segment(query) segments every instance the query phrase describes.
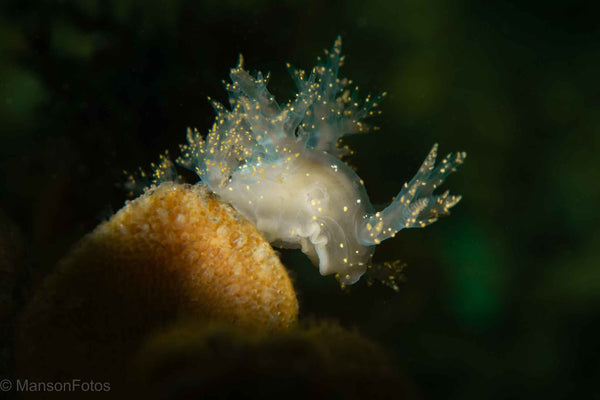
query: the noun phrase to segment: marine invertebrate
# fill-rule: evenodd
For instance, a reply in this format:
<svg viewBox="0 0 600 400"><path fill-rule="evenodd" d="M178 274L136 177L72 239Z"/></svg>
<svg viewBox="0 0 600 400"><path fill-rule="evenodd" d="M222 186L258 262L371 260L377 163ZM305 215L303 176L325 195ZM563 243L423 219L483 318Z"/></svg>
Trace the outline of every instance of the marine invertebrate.
<svg viewBox="0 0 600 400"><path fill-rule="evenodd" d="M183 317L203 321L218 321L244 331L272 331L285 330L295 325L298 311L296 295L286 271L270 246L253 226L228 205L216 200L204 186L164 183L131 202L81 240L61 262L37 293L24 312L19 325L16 355L19 373L32 379L102 377L116 379L126 365L142 339L151 332Z"/></svg>
<svg viewBox="0 0 600 400"><path fill-rule="evenodd" d="M230 203L247 218L276 246L299 248L317 264L322 275L335 274L343 285L355 283L366 270L370 262L376 245L405 228L423 227L434 222L460 201L460 196L432 193L466 157L466 153L449 154L436 167L437 143L433 147L415 176L402 189L393 202L378 213L371 204L361 179L340 157L349 154L348 148L338 146L340 138L345 135L369 131L363 120L372 114L386 93L360 101L357 90L350 88L351 81L337 77L342 61L340 36L324 60L316 65L308 76L304 71L288 66L298 88L297 96L284 106L280 106L266 88L269 76L258 72L255 78L244 69L242 56L230 73L231 83L226 84L231 110L213 101L217 116L205 140L197 130L189 130L179 163L195 171L206 185L223 200Z"/></svg>
<svg viewBox="0 0 600 400"><path fill-rule="evenodd" d="M392 399L407 398L406 382L400 377L389 356L389 351L368 339L355 330L350 331L332 323L301 323L296 329L270 334L246 334L218 324L200 325L186 321L178 321L173 325L150 336L141 347L134 364L138 385L142 390L141 397L149 399L182 398L307 399Z"/></svg>

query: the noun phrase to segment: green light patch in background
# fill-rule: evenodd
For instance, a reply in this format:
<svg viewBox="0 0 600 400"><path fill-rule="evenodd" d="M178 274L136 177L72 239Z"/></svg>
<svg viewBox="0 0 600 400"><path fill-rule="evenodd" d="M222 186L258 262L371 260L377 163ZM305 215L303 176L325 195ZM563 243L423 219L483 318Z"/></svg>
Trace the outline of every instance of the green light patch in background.
<svg viewBox="0 0 600 400"><path fill-rule="evenodd" d="M446 301L455 317L470 327L477 329L484 328L496 321L502 312L502 306L506 283L507 273L503 260L503 256L498 242L491 235L475 225L466 224L461 227L455 225L453 238L445 242L443 249L445 256L447 268L447 278L450 285Z"/></svg>

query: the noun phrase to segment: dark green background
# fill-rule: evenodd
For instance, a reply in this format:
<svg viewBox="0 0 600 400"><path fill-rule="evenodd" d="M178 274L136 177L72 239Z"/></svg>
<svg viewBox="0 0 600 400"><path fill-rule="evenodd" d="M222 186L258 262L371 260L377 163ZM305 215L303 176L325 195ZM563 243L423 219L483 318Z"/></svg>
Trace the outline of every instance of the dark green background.
<svg viewBox="0 0 600 400"><path fill-rule="evenodd" d="M469 154L466 162L445 186L465 197L450 216L423 230L403 231L377 248L376 261L402 259L410 265L398 294L382 286L368 287L361 281L349 294L340 291L333 277L322 278L301 253L286 251L282 256L298 287L302 315L332 318L361 330L389 349L414 395L442 399L572 398L600 399L600 239L597 208L600 203L600 169L597 164L600 139L600 26L592 2L576 1L328 1L172 0L160 2L136 1L7 1L0 6L0 208L21 229L26 245L27 285L35 285L79 237L120 208L126 198L120 186L123 169L132 170L156 160L164 148L176 153L188 125L207 131L214 115L206 96L226 100L222 83L241 51L250 70L272 71L270 89L282 103L294 95L294 86L285 69L285 61L308 70L339 33L343 36L346 61L341 74L354 80L364 93L388 91L382 114L373 121L382 130L346 140L357 152L349 161L358 168L374 204L386 203L415 172L433 143L439 140L441 154L464 149Z"/></svg>

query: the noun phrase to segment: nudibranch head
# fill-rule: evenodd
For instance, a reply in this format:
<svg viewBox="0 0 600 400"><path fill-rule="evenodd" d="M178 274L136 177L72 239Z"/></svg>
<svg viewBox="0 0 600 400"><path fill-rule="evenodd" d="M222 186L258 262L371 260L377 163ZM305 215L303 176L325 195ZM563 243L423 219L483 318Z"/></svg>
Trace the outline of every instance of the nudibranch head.
<svg viewBox="0 0 600 400"><path fill-rule="evenodd" d="M268 76L258 72L255 78L243 68L243 57L230 73L231 83L225 84L229 94L230 109L213 101L217 116L205 140L197 130L188 130L187 140L178 163L196 172L204 183L223 200L231 204L257 227L270 242L277 246L302 249L319 268L321 275L335 274L342 284L354 284L368 268L376 245L405 228L422 227L432 223L460 200L460 196L432 193L466 157L465 153L449 154L436 168L437 143L433 148L414 178L404 186L393 202L381 212L375 212L360 177L339 158L349 153L347 147L339 147L340 138L345 135L369 131L364 119L375 114L375 109L386 93L359 99L357 88L350 89L351 80L338 78L338 71L343 62L340 36L333 47L308 75L304 71L287 66L298 87L298 94L284 106L279 105L267 88Z"/></svg>

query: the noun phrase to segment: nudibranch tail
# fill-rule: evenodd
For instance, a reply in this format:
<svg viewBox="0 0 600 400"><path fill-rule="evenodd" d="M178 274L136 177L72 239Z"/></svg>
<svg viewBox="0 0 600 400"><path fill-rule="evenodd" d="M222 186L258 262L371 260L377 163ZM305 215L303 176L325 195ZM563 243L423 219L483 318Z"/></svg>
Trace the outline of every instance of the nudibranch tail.
<svg viewBox="0 0 600 400"><path fill-rule="evenodd" d="M439 195L433 195L433 191L441 185L448 175L456 171L457 167L462 164L466 156L466 152L451 153L446 156L436 168L435 162L437 155L438 144L436 142L415 176L407 183L403 187L392 203L382 211L367 216L360 227L358 234L361 242L365 245L375 245L393 236L402 229L424 227L434 222L441 216L449 215L449 209L458 203L462 197L458 195L449 195L449 190Z"/></svg>

